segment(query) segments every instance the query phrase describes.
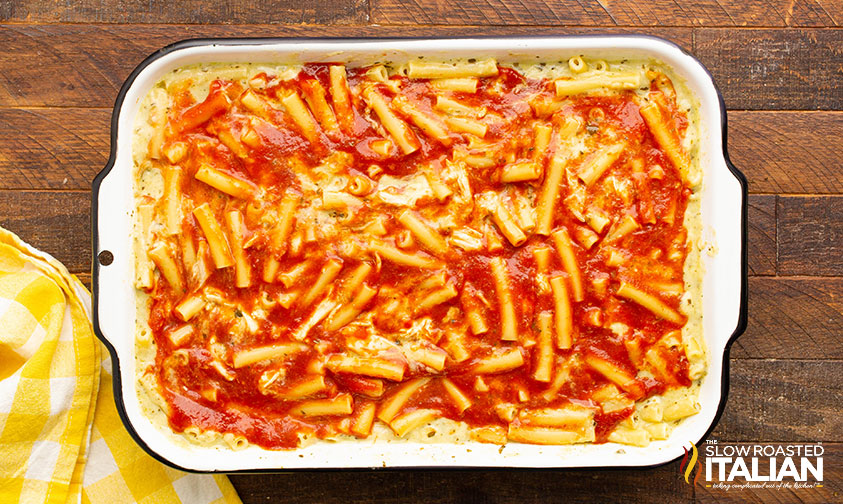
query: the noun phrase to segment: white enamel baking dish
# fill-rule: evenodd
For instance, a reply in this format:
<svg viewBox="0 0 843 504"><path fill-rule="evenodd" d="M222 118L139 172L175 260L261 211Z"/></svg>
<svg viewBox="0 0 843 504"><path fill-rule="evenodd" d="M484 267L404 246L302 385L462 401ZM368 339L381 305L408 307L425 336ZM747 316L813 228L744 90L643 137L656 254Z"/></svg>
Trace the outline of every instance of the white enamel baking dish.
<svg viewBox="0 0 843 504"><path fill-rule="evenodd" d="M268 39L192 40L171 45L150 56L128 77L116 101L111 125L111 154L108 164L93 182L93 279L95 331L111 352L116 403L128 431L151 455L172 466L191 471L225 472L266 470L425 467L510 467L545 468L652 466L666 463L684 454L683 448L700 442L716 424L725 403L728 386L728 350L732 341L743 332L746 322L746 180L730 163L725 149L726 117L723 102L708 71L694 58L674 44L649 36L581 36L575 37L439 39ZM268 451L254 446L242 451L192 446L177 442L173 434L158 429L142 414L136 392L134 348L135 314L131 228L133 209L131 138L136 112L145 93L167 72L180 66L202 62L297 62L344 61L353 66L387 60L398 61L421 55L431 58L492 57L503 63L518 61L560 61L577 54L606 59L651 57L670 65L699 99L701 124L702 202L703 236L714 244L714 255L704 255L703 317L704 335L710 353L710 366L701 388L701 412L682 423L667 440L653 442L645 448L613 444L558 446L508 444L501 450L499 446L479 443L453 444L380 443L364 442L321 443L291 451Z"/></svg>

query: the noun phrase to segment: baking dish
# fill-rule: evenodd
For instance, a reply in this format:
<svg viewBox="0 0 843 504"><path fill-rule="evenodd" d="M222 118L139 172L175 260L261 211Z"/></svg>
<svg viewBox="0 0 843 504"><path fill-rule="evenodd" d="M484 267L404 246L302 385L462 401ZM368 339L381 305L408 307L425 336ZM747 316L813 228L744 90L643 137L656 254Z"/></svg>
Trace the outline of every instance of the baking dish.
<svg viewBox="0 0 843 504"><path fill-rule="evenodd" d="M658 38L635 36L583 37L404 40L272 39L193 40L170 45L149 57L129 76L117 99L112 119L112 145L110 161L93 182L93 278L95 331L111 352L117 408L129 432L151 455L168 464L185 470L222 472L268 470L388 467L610 467L659 465L679 457L690 443L698 443L713 428L724 407L728 383L728 348L746 325L746 269L745 248L746 180L731 164L725 150L726 117L722 100L706 68L680 48ZM268 451L254 446L238 452L211 447L192 446L155 427L142 412L136 392L134 348L135 316L131 228L134 209L131 144L134 121L142 98L163 74L177 67L204 62L292 61L297 62L342 61L354 66L418 56L434 58L493 57L500 62L560 60L578 54L608 58L652 58L665 63L685 82L699 103L700 129L700 161L703 173L702 200L703 236L709 245L703 257L703 329L711 363L700 393L701 412L683 422L666 441L655 441L646 447L607 444L563 446L509 444L504 447L477 443L450 444L382 443L320 443L290 451Z"/></svg>

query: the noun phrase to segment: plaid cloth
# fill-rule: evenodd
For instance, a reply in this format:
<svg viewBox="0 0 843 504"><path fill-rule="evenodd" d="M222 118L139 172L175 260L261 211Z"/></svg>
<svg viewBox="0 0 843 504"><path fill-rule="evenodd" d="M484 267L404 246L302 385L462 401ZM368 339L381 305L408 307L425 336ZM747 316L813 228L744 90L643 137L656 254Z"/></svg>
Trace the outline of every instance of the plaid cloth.
<svg viewBox="0 0 843 504"><path fill-rule="evenodd" d="M12 233L0 227L0 502L49 503L116 503L121 502L160 503L240 503L237 494L225 476L188 474L166 467L149 456L132 440L119 419L113 396L110 358L102 361L107 352L94 337L90 320L90 295L82 284L55 259L28 246Z"/></svg>

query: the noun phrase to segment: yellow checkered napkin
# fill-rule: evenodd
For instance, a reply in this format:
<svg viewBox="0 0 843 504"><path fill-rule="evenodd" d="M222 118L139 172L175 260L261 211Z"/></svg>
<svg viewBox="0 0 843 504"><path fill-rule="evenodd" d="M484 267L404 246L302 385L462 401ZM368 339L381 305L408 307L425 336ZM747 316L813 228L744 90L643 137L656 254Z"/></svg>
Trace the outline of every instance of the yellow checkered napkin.
<svg viewBox="0 0 843 504"><path fill-rule="evenodd" d="M168 468L147 455L131 438L120 421L113 398L109 359L101 363L101 356L107 354L93 334L90 319L90 295L81 283L53 258L30 247L13 234L0 227L0 503L117 503L130 502L153 503L240 503L239 497L225 476L188 474Z"/></svg>

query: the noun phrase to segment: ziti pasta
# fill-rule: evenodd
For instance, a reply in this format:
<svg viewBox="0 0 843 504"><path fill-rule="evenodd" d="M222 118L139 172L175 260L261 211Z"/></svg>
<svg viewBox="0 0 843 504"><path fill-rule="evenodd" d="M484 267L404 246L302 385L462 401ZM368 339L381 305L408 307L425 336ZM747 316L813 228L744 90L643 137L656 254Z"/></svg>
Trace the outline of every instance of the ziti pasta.
<svg viewBox="0 0 843 504"><path fill-rule="evenodd" d="M270 449L293 449L305 440L371 438L554 444L615 442L638 445L665 438L680 420L696 413L699 382L706 372L706 352L701 333L697 121L688 93L653 61L604 62L579 57L557 64L503 66L490 59L351 67L328 63L288 66L223 64L179 69L165 76L146 97L136 124L134 148L136 190L135 245L138 297L137 380L149 414L193 442L242 448L251 444Z"/></svg>

